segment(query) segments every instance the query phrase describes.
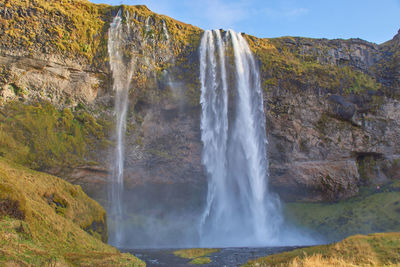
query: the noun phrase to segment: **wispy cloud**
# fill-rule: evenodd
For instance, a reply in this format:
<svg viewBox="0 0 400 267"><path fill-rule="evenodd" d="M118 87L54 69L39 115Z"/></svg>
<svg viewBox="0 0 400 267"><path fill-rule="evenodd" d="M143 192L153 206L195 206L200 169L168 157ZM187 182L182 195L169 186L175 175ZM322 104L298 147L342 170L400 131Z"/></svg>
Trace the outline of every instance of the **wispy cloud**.
<svg viewBox="0 0 400 267"><path fill-rule="evenodd" d="M284 19L293 19L307 14L310 11L306 8L295 8L289 9L283 8L279 9L267 8L263 10L263 12L264 14L269 17L275 19L283 18Z"/></svg>
<svg viewBox="0 0 400 267"><path fill-rule="evenodd" d="M229 28L242 21L249 17L251 13L251 7L252 1L246 0L235 1L213 0L205 0L201 1L187 1L186 3L191 9L196 10L199 15L199 18L207 21L211 28Z"/></svg>
<svg viewBox="0 0 400 267"><path fill-rule="evenodd" d="M287 11L284 13L286 17L296 17L304 15L308 13L309 11L308 9L304 8L296 8L298 9L294 9Z"/></svg>

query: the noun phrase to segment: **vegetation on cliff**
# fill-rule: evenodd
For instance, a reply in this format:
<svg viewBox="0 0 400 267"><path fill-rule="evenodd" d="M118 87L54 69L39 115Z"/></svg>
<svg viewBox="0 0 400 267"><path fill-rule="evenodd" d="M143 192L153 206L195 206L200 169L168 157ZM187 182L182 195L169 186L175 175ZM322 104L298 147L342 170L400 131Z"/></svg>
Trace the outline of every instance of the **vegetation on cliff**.
<svg viewBox="0 0 400 267"><path fill-rule="evenodd" d="M6 0L2 5L3 10L0 22L1 39L1 43L18 50L28 48L28 52L32 54L38 51L49 53L66 52L84 57L90 60L98 53L99 47L104 39L104 33L103 28L105 23L101 18L112 8L102 5L98 6L86 1L51 1L35 0L31 1L17 0L10 1Z"/></svg>
<svg viewBox="0 0 400 267"><path fill-rule="evenodd" d="M381 233L364 236L358 235L349 237L340 242L329 245L326 245L297 249L293 251L269 256L254 260L250 260L247 264L243 265L247 267L254 266L288 266L293 267L297 266L312 267L335 266L341 266L345 267L349 266L397 266L400 262L400 233Z"/></svg>
<svg viewBox="0 0 400 267"><path fill-rule="evenodd" d="M393 97L400 98L400 29L391 41L390 40L380 45L380 52L384 55L381 59L373 68L373 69L377 74L379 80L383 83L389 88L388 92L392 98Z"/></svg>
<svg viewBox="0 0 400 267"><path fill-rule="evenodd" d="M134 50L128 52L137 59L130 95L131 107L130 116L134 117L135 123L128 126L128 132L136 136L141 149L151 143L156 144L132 154L149 155L157 165L162 160L174 165L183 158L170 147L181 147L174 138L146 136L143 142L143 118L148 115L147 122L162 125L159 120L167 120L163 108L168 107L172 115L182 103L194 108L186 109L184 114L198 112L199 92L197 47L202 33L201 29L152 12L144 6L120 6L96 5L86 1L56 0L6 0L0 4L0 55L5 56L26 56L32 58L44 58L50 62L57 57L64 63L69 61L95 72L101 82L97 85L100 93L92 105L97 107L88 112L79 105L72 109L55 109L58 103L36 102L26 98L24 92L35 88L19 86L11 79L5 79L7 71L0 73L0 93L6 88L12 88L16 98L22 98L27 103L17 102L1 103L0 114L0 155L8 160L1 159L0 167L7 171L0 172L0 220L0 235L5 238L0 251L0 262L16 261L22 264L42 264L53 261L75 264L84 261L89 265L96 265L109 260L108 264L117 264L119 256L127 265L133 257L122 255L80 230L84 229L105 241L104 211L95 205L87 208L95 212L79 216L85 209L79 206L88 201L80 190L69 185L60 189L58 185L48 188L56 178L33 172L13 164L9 160L37 170L52 171L84 164L95 164L96 152L105 151L109 144L107 135L111 123L96 118L111 106L112 101L97 100L104 95L112 96L109 88L107 38L109 24L120 8L124 23L130 22L135 29ZM313 91L318 95L367 95L371 105L360 112L364 114L379 107L384 101L384 96L398 97L398 84L395 80L399 72L399 41L394 39L377 48L385 57L371 68L356 65L349 61L329 61L327 55L338 50L340 45L353 42L341 40L333 42L316 39L286 37L271 39L261 39L245 36L260 63L262 84L265 92L279 95L283 90L291 91L290 97L301 91ZM311 228L331 239L341 238L351 234L388 230L399 231L399 184L394 183L373 194L364 194L359 197L336 203L292 203L287 206L287 214L301 226ZM327 145L332 132L344 132L344 127L362 129L351 121L338 120L325 114L323 109L320 121L313 126L320 134L309 137L319 140L318 144ZM326 260L322 250L317 255L303 258L297 254L291 259L301 265L307 260ZM286 106L271 103L270 111L279 110L293 122L293 118ZM291 134L279 136L283 139L299 133L299 129L288 123ZM358 164L361 178L368 176L368 168ZM385 263L378 252L378 256L369 258L375 264ZM199 262L208 262L208 258L199 255L190 257ZM364 238L360 244L346 243L350 247L364 247ZM18 75L29 75L30 70L17 70ZM302 141L303 152L307 150L307 136ZM385 120L378 117L364 116L371 120ZM67 75L58 78L68 82ZM50 180L39 182L39 176ZM36 181L39 185L31 186L30 181ZM66 103L69 93L58 92L65 95ZM343 259L351 263L353 258L347 258ZM70 91L77 94L73 85ZM54 102L59 98L48 97ZM342 144L338 139L336 148ZM169 139L161 144L162 138Z"/></svg>
<svg viewBox="0 0 400 267"><path fill-rule="evenodd" d="M286 204L285 211L288 219L295 222L299 226L319 234L328 240L337 240L355 234L365 234L386 231L400 232L400 193L400 182L398 180L377 189L369 189L365 188L359 196L345 200L331 203L290 203Z"/></svg>
<svg viewBox="0 0 400 267"><path fill-rule="evenodd" d="M100 63L108 58L107 49L107 32L113 17L121 8L126 23L126 12L130 13L131 22L140 26L143 32L141 33L145 38L159 40L165 38L152 24L157 24L168 31L173 44L172 48L176 56L180 54L191 40L193 33L199 33L200 29L173 19L163 15L157 15L144 6L123 6L118 7L100 4L93 4L88 1L50 0L34 0L30 1L20 0L7 0L0 4L0 6L5 11L0 13L0 30L1 36L0 40L3 46L22 52L28 51L30 55L41 53L50 53L72 57L79 56L88 63ZM161 42L157 42L156 47L148 46L149 50L160 48Z"/></svg>
<svg viewBox="0 0 400 267"><path fill-rule="evenodd" d="M83 266L115 265L122 266L145 266L142 262L129 254L122 254L116 249L103 243L107 238L106 215L104 209L96 202L88 197L79 186L75 186L53 176L28 169L0 157L0 265L9 264L43 266Z"/></svg>
<svg viewBox="0 0 400 267"><path fill-rule="evenodd" d="M27 104L18 101L8 103L0 109L0 156L10 159L17 163L39 170L48 170L52 168L61 168L72 167L81 164L91 164L86 160L95 147L105 149L109 145L104 134L108 130L105 122L100 122L83 110L78 110L74 112L67 108L61 111L57 110L54 106L47 102Z"/></svg>
<svg viewBox="0 0 400 267"><path fill-rule="evenodd" d="M312 46L316 50L327 50L332 48L317 39L303 38L295 38L302 40L297 43L295 39L291 37L286 37L270 39L260 39L250 36L246 37L255 54L261 62L261 72L264 90L271 90L274 88L284 88L290 90L298 90L302 91L307 89L318 90L325 93L339 94L343 95L358 94L370 91L376 91L382 88L382 85L371 75L350 65L346 64L341 65L322 63L319 59L320 55L307 54L304 47ZM305 42L307 39L307 45L302 44L301 41Z"/></svg>

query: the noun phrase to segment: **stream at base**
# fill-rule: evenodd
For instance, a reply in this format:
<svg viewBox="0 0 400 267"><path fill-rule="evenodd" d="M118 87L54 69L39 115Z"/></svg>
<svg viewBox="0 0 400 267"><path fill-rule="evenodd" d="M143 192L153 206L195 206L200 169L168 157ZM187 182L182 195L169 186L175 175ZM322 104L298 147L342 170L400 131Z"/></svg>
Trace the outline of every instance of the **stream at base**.
<svg viewBox="0 0 400 267"><path fill-rule="evenodd" d="M237 248L222 248L219 252L213 253L208 256L212 262L208 264L197 265L189 264L190 259L184 259L176 256L172 253L177 249L121 249L122 252L128 252L146 262L146 266L150 266L158 267L156 266L180 267L193 266L234 267L247 263L248 260L255 259L269 255L293 250L302 247L295 247L259 247L253 248L249 247Z"/></svg>

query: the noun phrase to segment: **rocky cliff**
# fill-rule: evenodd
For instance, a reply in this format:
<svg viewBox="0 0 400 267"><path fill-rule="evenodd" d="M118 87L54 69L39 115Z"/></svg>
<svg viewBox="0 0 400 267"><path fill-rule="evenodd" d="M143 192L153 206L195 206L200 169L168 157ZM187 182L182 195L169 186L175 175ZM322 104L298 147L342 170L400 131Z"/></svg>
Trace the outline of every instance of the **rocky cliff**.
<svg viewBox="0 0 400 267"><path fill-rule="evenodd" d="M127 55L135 59L135 68L129 100L126 158L126 186L134 190L153 184L160 186L173 184L188 189L181 194L204 196L206 180L201 163L200 118L198 68L198 44L202 34L200 29L151 12L144 6L128 6L114 7L81 1L14 0L0 3L0 95L3 108L0 114L0 151L2 155L20 163L55 174L83 187L90 194L102 200L110 167L110 152L113 146L113 97L107 51L108 26L120 8L125 22L134 28ZM259 63L263 83L272 187L285 199L314 201L343 199L356 195L360 186L380 184L400 177L399 151L400 33L381 46L358 39L334 40L286 37L271 39L262 39L245 35ZM52 136L51 144L46 143L46 136ZM41 142L33 141L39 136L45 137Z"/></svg>
<svg viewBox="0 0 400 267"><path fill-rule="evenodd" d="M352 196L357 194L359 186L384 183L391 179L398 179L399 135L398 68L396 59L399 50L398 35L392 40L379 46L358 39L342 40L323 40L300 38L282 38L270 40L252 41L255 51L262 63L261 67L265 89L265 102L267 121L269 127L272 186L289 199L335 200Z"/></svg>

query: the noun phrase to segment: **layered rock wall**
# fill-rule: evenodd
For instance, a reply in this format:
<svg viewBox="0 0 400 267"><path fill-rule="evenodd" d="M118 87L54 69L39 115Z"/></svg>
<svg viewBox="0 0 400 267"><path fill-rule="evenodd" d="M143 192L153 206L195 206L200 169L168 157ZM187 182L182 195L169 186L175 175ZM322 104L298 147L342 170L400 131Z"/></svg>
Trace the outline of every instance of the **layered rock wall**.
<svg viewBox="0 0 400 267"><path fill-rule="evenodd" d="M178 184L195 188L193 192L203 194L206 180L201 163L200 118L198 68L198 43L202 33L200 29L151 12L145 6L119 7L92 4L82 1L62 5L57 1L38 1L1 3L0 90L1 102L23 101L28 105L38 101L48 101L59 109L84 110L102 123L105 138L110 141L107 146L97 146L78 164L45 170L83 186L85 190L93 195L103 196L110 167L110 152L113 146L113 97L106 44L108 25L120 7L125 23L130 23L133 33L125 56L135 58L135 70L130 91L126 148L126 184L129 189L150 184ZM383 183L399 177L398 159L400 154L399 130L399 34L392 40L378 46L359 39L333 40L285 37L273 39L261 39L246 35L260 66L264 94L272 188L286 200L336 200L356 195L360 186ZM36 29L31 35L26 29Z"/></svg>

